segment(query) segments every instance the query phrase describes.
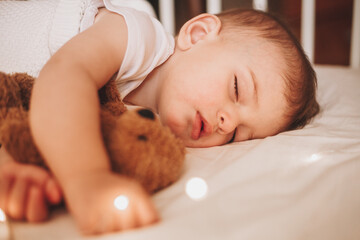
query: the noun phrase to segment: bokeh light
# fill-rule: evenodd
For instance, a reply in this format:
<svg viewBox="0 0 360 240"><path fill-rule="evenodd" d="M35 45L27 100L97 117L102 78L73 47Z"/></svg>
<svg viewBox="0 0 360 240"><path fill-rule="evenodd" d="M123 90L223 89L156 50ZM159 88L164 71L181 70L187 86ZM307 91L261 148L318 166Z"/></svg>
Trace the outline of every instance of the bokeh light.
<svg viewBox="0 0 360 240"><path fill-rule="evenodd" d="M0 223L3 222L7 221L6 220L6 216L3 210L0 208Z"/></svg>
<svg viewBox="0 0 360 240"><path fill-rule="evenodd" d="M205 180L199 177L193 177L187 181L185 189L186 193L191 199L196 200L201 200L205 198L207 194L208 190L208 188L207 184Z"/></svg>
<svg viewBox="0 0 360 240"><path fill-rule="evenodd" d="M321 159L321 157L322 157L320 153L315 153L311 155L307 160L307 162L312 163L317 161Z"/></svg>
<svg viewBox="0 0 360 240"><path fill-rule="evenodd" d="M126 210L129 204L129 200L127 196L123 195L119 195L119 196L115 198L114 202L114 206L119 210Z"/></svg>

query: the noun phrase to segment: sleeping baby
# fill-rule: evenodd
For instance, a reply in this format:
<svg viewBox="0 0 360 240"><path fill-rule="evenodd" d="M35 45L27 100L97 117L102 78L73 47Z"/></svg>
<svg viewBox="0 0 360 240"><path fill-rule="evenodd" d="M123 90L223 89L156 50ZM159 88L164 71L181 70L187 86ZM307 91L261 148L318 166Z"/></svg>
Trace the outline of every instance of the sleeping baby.
<svg viewBox="0 0 360 240"><path fill-rule="evenodd" d="M65 39L49 56L46 63L41 69L34 86L29 114L31 130L37 146L44 157L51 172L32 166L13 163L4 148L0 149L0 158L10 160L1 166L0 177L0 206L11 218L33 222L45 220L48 216L48 207L65 199L67 207L82 231L86 234L102 233L140 227L156 222L159 216L150 198L137 182L115 174L111 170L99 127L99 105L96 92L114 76L121 96L127 104L147 107L158 113L160 120L189 147L208 147L270 136L289 130L304 127L320 109L316 99L316 75L301 46L285 25L269 14L262 11L234 9L215 15L205 13L192 18L183 25L175 39L168 34L157 20L144 12L127 7L112 4L109 0L89 0L69 1L65 4L53 5L60 9L48 9L55 0L35 3L43 4L44 12L55 14L63 29L51 29L59 34L59 42ZM130 203L126 211L119 212L111 206L115 197L122 194L128 196ZM39 42L48 42L48 33L27 39L29 45ZM76 24L77 33L71 36L64 34L68 24ZM33 1L21 3L21 8L29 9L25 13L32 14ZM22 16L8 14L13 29ZM0 1L0 9L6 11L9 1ZM8 46L0 43L0 51L10 54ZM7 44L11 44L11 34L7 34L3 39ZM32 55L24 51L23 56ZM4 177L4 170L10 178ZM1 28L8 26L1 24Z"/></svg>

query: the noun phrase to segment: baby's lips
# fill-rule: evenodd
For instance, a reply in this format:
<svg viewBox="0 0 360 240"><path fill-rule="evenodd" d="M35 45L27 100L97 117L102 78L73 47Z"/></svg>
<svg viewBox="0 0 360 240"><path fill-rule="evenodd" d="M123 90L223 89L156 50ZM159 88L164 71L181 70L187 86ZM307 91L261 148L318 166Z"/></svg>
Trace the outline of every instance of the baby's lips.
<svg viewBox="0 0 360 240"><path fill-rule="evenodd" d="M195 140L199 139L200 137L207 136L211 135L213 130L211 124L208 123L204 117L203 118L199 112L197 112L195 117L192 129L191 136L192 139Z"/></svg>
<svg viewBox="0 0 360 240"><path fill-rule="evenodd" d="M200 116L201 117L202 125L203 123L203 128L201 132L200 133L200 137L204 136L208 136L212 134L213 129L211 125L211 124L208 123L205 118L204 118ZM201 123L200 126L201 128Z"/></svg>
<svg viewBox="0 0 360 240"><path fill-rule="evenodd" d="M201 132L201 128L202 124L201 117L199 113L200 112L196 112L195 118L192 126L191 137L194 141L195 140L199 139Z"/></svg>

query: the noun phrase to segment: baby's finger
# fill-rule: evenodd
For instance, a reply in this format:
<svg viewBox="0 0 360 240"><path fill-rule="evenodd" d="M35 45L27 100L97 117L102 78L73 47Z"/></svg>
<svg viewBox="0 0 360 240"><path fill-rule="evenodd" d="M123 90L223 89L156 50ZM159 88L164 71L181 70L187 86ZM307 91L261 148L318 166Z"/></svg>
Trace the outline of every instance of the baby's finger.
<svg viewBox="0 0 360 240"><path fill-rule="evenodd" d="M54 204L59 204L61 201L63 196L62 191L59 185L55 179L51 178L49 178L46 183L45 188L45 193L46 197L49 202L50 203L56 205Z"/></svg>
<svg viewBox="0 0 360 240"><path fill-rule="evenodd" d="M158 214L154 206L151 201L147 198L143 198L141 202L139 202L136 206L136 211L139 225L142 226L148 225L156 222L160 219Z"/></svg>
<svg viewBox="0 0 360 240"><path fill-rule="evenodd" d="M7 200L8 196L12 183L12 178L11 178L7 176L2 175L0 179L0 208L4 210L6 210Z"/></svg>
<svg viewBox="0 0 360 240"><path fill-rule="evenodd" d="M28 184L26 181L16 180L15 181L11 190L8 195L7 204L7 208L9 216L14 219L19 220L23 220L25 216L25 209L27 193Z"/></svg>
<svg viewBox="0 0 360 240"><path fill-rule="evenodd" d="M16 163L16 165L14 166L17 172L17 177L23 179L27 179L31 180L32 183L37 184L40 186L44 186L43 185L50 177L50 175L48 171L38 166L28 164L24 164Z"/></svg>
<svg viewBox="0 0 360 240"><path fill-rule="evenodd" d="M116 214L115 213L115 218L113 222L114 224L113 231L125 230L130 229L137 227L138 223L138 220L136 214L136 210L135 205L137 204L131 201L134 199L130 199L129 205L124 209L119 209L115 208Z"/></svg>
<svg viewBox="0 0 360 240"><path fill-rule="evenodd" d="M26 209L26 216L27 221L32 222L39 222L43 221L47 219L49 214L47 203L46 203L44 194L41 189L37 186L33 185L29 188L28 199Z"/></svg>
<svg viewBox="0 0 360 240"><path fill-rule="evenodd" d="M1 175L5 175L9 177L14 177L18 179L20 178L26 180L30 180L34 183L39 185L42 186L49 177L50 179L50 175L49 171L45 169L38 166L27 164L20 163L12 161L9 161L0 168L0 173Z"/></svg>

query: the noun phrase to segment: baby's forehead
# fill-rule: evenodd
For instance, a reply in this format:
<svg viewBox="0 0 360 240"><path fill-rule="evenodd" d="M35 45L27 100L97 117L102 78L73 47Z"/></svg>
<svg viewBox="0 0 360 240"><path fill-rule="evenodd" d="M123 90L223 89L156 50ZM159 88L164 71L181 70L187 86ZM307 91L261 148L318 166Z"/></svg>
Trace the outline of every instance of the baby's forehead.
<svg viewBox="0 0 360 240"><path fill-rule="evenodd" d="M268 39L260 34L254 30L246 30L242 31L236 31L228 33L223 33L223 35L219 34L225 44L229 44L233 51L252 51L256 53L260 51L263 52L267 52L272 54L281 53L283 54L286 47L282 44L276 41L277 40ZM279 57L284 57L282 56L276 56Z"/></svg>
<svg viewBox="0 0 360 240"><path fill-rule="evenodd" d="M219 47L228 46L223 48L228 52L226 54L233 60L236 69L250 68L257 75L264 75L266 80L270 74L273 79L273 75L281 79L281 82L284 82L284 77L288 71L287 56L286 58L287 51L285 47L273 40L267 38L260 34L258 30L244 28L244 31L225 31L221 37L224 44Z"/></svg>
<svg viewBox="0 0 360 240"><path fill-rule="evenodd" d="M231 45L230 52L235 53L239 60L246 59L249 64L256 66L261 66L262 68L266 66L271 66L273 72L277 71L277 72L281 73L287 70L286 67L286 59L284 50L279 45L272 42L271 41L257 36L246 35L242 36L240 40L232 44Z"/></svg>

